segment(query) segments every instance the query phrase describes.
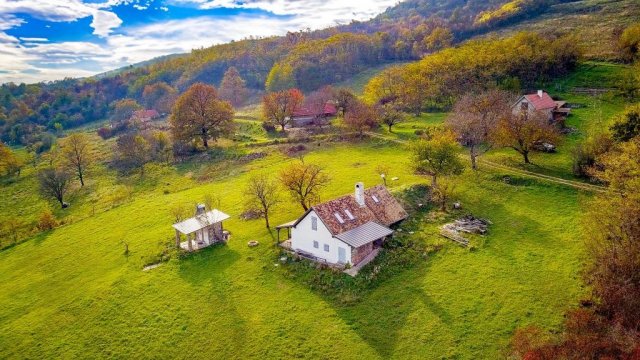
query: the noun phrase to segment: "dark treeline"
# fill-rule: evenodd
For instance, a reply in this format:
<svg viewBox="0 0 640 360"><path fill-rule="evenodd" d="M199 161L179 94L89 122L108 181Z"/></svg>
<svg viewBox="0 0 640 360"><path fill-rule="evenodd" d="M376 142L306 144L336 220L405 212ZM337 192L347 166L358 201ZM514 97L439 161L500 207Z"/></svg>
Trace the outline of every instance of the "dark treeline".
<svg viewBox="0 0 640 360"><path fill-rule="evenodd" d="M195 50L186 55L166 57L140 66L127 68L98 77L86 79L68 79L56 82L27 85L5 84L0 87L0 140L8 143L30 145L49 141L50 134L86 123L105 119L114 101L130 97L142 103L144 87L162 82L183 93L193 83L201 82L218 86L229 67L235 67L250 91L274 90L292 85L309 92L325 85L346 79L369 66L387 62L415 60L462 40L472 33L491 30L524 16L537 16L558 0L541 1L525 0L506 1L452 0L447 1L411 0L400 4L369 21L352 23L322 30L293 32L281 37L253 38Z"/></svg>

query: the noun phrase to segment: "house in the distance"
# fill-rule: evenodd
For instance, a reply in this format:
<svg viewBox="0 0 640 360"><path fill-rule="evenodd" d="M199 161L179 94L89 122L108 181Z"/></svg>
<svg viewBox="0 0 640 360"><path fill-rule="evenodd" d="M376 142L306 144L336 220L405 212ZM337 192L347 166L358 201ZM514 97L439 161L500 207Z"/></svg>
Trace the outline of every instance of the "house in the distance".
<svg viewBox="0 0 640 360"><path fill-rule="evenodd" d="M176 242L177 247L190 251L197 250L219 243L228 241L228 232L224 231L222 222L230 216L216 209L207 212L205 205L197 205L196 212L194 217L172 225L175 230ZM181 243L181 235L185 235L187 241Z"/></svg>
<svg viewBox="0 0 640 360"><path fill-rule="evenodd" d="M138 121L142 123L147 123L160 117L160 115L156 110L152 109L148 109L144 110L138 110L134 111L131 117L131 120Z"/></svg>
<svg viewBox="0 0 640 360"><path fill-rule="evenodd" d="M563 125L566 118L570 113L570 109L565 101L554 101L549 95L549 94L542 90L538 90L536 93L524 95L519 98L516 103L512 107L513 114L518 114L524 112L531 114L536 111L544 113L548 116L549 121Z"/></svg>
<svg viewBox="0 0 640 360"><path fill-rule="evenodd" d="M322 109L315 110L308 106L302 106L296 110L291 118L291 127L296 128L314 125L322 125L326 124L328 119L337 116L338 110L335 104L331 102L327 102Z"/></svg>
<svg viewBox="0 0 640 360"><path fill-rule="evenodd" d="M389 227L407 218L407 213L400 204L383 185L364 190L364 183L356 183L355 188L355 193L313 206L295 222L287 224L291 231L291 239L287 241L287 245L293 251L304 257L329 264L361 266L375 258L384 240L394 232Z"/></svg>

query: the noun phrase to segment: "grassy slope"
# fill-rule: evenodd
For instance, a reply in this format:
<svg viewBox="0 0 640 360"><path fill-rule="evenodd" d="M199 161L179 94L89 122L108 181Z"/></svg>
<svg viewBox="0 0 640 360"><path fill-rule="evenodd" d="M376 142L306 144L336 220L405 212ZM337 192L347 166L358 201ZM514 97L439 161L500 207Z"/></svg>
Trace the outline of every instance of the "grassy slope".
<svg viewBox="0 0 640 360"><path fill-rule="evenodd" d="M634 0L583 0L554 5L552 10L539 17L510 26L497 32L500 36L512 33L516 31L555 32L576 35L578 42L583 49L585 56L592 59L616 59L616 41L614 37L614 30L625 27L640 19L640 3Z"/></svg>
<svg viewBox="0 0 640 360"><path fill-rule="evenodd" d="M237 220L241 207L240 191L249 173L245 173L169 195L149 194L117 208L54 231L0 253L0 346L2 357L77 356L87 357L174 356L192 352L195 357L290 357L294 356L344 358L408 357L497 357L515 327L532 322L551 328L558 326L564 304L575 302L581 292L577 276L581 247L577 229L580 196L571 190L533 183L523 187L507 186L490 174L475 175L467 173L460 182L458 195L468 209L497 223L482 249L472 253L447 244L441 253L412 270L396 275L352 305L341 305L284 276L273 264L275 254L268 244L272 241L258 221L246 223ZM225 225L234 233L229 246L211 249L182 260L175 260L150 272L140 271L145 259L161 251L163 242L171 241L169 205L176 202L194 202L210 192L222 196L222 208L235 218ZM393 145L364 144L323 149L308 156L306 160L325 166L334 179L328 198L349 191L356 180L377 181L373 167L382 162L392 167L391 175L400 175L402 185L418 180L407 173L405 150ZM274 154L243 169L273 172L285 162L281 155ZM442 242L435 233L435 224L429 224L418 237L427 242ZM280 208L274 222L289 220L300 212L295 207ZM128 257L122 255L121 239L128 241L132 254ZM247 240L259 239L264 243L256 249L246 247ZM528 204L548 204L545 212Z"/></svg>
<svg viewBox="0 0 640 360"><path fill-rule="evenodd" d="M421 231L414 234L416 241L445 244L444 249L416 266L363 293L357 301L348 305L287 276L281 267L274 266L277 254L269 245L273 240L259 221L244 222L237 219L242 209L241 191L249 175L259 171L274 173L290 160L276 150L264 159L222 171L217 164L200 163L151 169L143 182L134 177L119 179L99 167L90 186L125 187L133 190L133 197L117 206L106 195L94 199L101 207L95 216L87 218L89 192L74 200L68 216L81 219L0 253L0 357L184 357L187 353L199 358L222 357L280 358L284 357L367 358L500 358L514 329L531 323L557 330L564 310L584 294L579 277L582 253L580 211L588 196L569 189L525 180L504 184L499 173L481 171L478 175L467 172L457 180L456 196L466 209L495 222L488 237L481 239L477 251L471 253L445 241L436 234L440 220L419 219ZM230 245L206 250L181 260L174 259L151 272L142 272L141 267L160 252L173 236L168 208L175 203L193 204L211 192L222 199L221 208L234 217L224 225L234 233ZM390 177L400 176L396 189L420 180L408 171L408 151L398 144L364 143L358 145L322 144L304 160L324 166L334 179L324 199L349 192L357 179L371 185L380 180L373 170L379 163L391 166ZM615 98L599 108L580 108L570 122L586 133L623 107ZM446 114L428 114L396 127L397 135L409 139L416 129L439 125ZM42 205L33 192L34 180L28 171L20 184L2 191L13 204L29 198ZM541 166L569 176L564 166L571 141L556 155L539 155L533 159ZM613 72L603 70L603 77L593 77L599 71L589 68L566 80L566 88L608 79ZM286 203L275 214L273 224L295 218L301 210ZM488 156L516 164L516 153L498 151ZM246 241L258 239L263 245L249 250ZM132 254L124 257L121 239L127 241ZM16 210L3 201L0 213L6 214ZM260 131L251 127L247 132L260 139ZM575 98L569 101L588 103L594 98Z"/></svg>

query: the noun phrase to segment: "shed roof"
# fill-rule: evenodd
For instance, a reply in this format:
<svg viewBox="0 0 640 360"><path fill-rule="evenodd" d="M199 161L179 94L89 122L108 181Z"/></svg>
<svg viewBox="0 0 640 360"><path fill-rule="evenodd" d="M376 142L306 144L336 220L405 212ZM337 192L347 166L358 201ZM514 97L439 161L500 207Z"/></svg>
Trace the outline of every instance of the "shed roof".
<svg viewBox="0 0 640 360"><path fill-rule="evenodd" d="M173 225L174 228L183 234L189 234L207 227L213 224L218 223L230 218L230 216L216 209L205 213L183 221L179 223Z"/></svg>
<svg viewBox="0 0 640 360"><path fill-rule="evenodd" d="M355 248L362 246L392 234L394 231L373 221L372 221L340 234L336 235L336 238Z"/></svg>

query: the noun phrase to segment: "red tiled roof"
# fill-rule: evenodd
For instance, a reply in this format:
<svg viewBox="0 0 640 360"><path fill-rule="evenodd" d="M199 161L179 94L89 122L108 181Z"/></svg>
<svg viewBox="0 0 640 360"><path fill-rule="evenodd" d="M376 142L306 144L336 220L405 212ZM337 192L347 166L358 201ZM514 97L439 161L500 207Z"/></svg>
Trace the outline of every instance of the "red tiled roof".
<svg viewBox="0 0 640 360"><path fill-rule="evenodd" d="M141 119L147 118L151 118L151 119L159 117L159 113L156 110L152 109L147 109L149 110L138 110L133 113L133 117L135 117Z"/></svg>
<svg viewBox="0 0 640 360"><path fill-rule="evenodd" d="M294 117L303 117L321 115L316 113L307 107L303 106L296 110L293 114ZM324 107L322 115L327 116L335 116L337 113L337 109L335 105L331 102L327 102Z"/></svg>
<svg viewBox="0 0 640 360"><path fill-rule="evenodd" d="M542 96L539 96L538 93L525 95L525 97L530 104L531 104L535 110L541 110L552 109L556 107L556 103L546 92L542 92Z"/></svg>
<svg viewBox="0 0 640 360"><path fill-rule="evenodd" d="M365 206L360 206L356 201L354 195L348 195L320 204L316 205L311 208L318 216L333 235L340 234L358 227L370 222L375 222L385 226L389 226L405 219L408 215L397 200L390 194L386 187L380 185L364 190L365 202ZM337 212L344 222L341 222L335 215ZM354 219L350 219L346 211L350 212ZM300 220L306 216L306 214L300 218Z"/></svg>

